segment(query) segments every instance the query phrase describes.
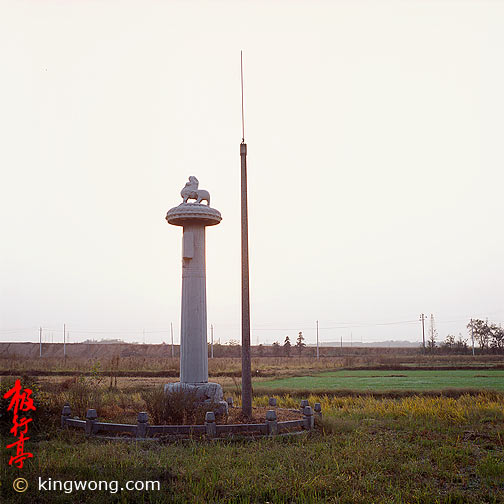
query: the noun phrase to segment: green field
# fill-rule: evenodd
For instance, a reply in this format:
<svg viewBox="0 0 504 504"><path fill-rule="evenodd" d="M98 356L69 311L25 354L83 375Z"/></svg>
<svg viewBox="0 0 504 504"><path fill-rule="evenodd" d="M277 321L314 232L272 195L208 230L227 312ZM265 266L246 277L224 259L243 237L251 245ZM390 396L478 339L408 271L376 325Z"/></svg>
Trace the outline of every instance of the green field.
<svg viewBox="0 0 504 504"><path fill-rule="evenodd" d="M495 390L504 391L504 370L417 370L386 371L370 370L341 371L324 372L309 376L290 377L258 382L258 386L262 388L281 389L301 389L324 390L338 389L376 391L399 390L416 390L465 389L470 388Z"/></svg>

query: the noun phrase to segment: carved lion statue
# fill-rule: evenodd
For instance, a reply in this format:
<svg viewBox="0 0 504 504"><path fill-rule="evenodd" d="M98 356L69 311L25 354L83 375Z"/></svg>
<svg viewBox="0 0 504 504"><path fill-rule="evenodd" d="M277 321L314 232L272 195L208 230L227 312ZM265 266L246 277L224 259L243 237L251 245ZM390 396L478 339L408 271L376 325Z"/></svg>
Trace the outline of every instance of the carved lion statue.
<svg viewBox="0 0 504 504"><path fill-rule="evenodd" d="M181 195L183 199L183 203L187 203L189 199L195 199L196 203L200 204L203 200L207 201L208 207L210 204L210 196L208 191L204 190L198 189L199 183L198 179L194 176L190 176L189 180L181 191Z"/></svg>

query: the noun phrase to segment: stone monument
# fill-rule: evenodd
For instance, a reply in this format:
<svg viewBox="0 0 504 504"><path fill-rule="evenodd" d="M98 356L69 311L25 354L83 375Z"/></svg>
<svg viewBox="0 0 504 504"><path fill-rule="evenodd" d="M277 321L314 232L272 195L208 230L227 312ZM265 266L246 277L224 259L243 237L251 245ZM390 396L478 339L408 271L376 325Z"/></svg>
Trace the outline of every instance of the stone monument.
<svg viewBox="0 0 504 504"><path fill-rule="evenodd" d="M183 203L167 212L166 219L169 224L183 226L182 267L182 287L180 349L180 382L165 385L165 393L176 390L194 391L198 401L215 403L218 414L227 412L227 402L223 400L223 392L220 384L208 382L207 308L206 301L205 230L206 226L213 226L219 224L222 218L219 211L210 207L210 196L207 190L198 189L199 183L197 177L191 176L181 192ZM189 204L188 200L197 200ZM206 201L206 205L201 202Z"/></svg>

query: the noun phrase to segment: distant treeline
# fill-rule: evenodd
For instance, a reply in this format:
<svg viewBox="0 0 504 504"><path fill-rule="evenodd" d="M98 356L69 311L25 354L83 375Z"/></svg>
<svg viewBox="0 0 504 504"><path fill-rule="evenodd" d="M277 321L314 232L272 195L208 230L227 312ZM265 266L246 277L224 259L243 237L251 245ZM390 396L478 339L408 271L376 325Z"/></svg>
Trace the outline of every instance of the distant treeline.
<svg viewBox="0 0 504 504"><path fill-rule="evenodd" d="M437 343L437 332L431 328L425 351L429 353L446 354L468 354L473 352L473 346L475 354L504 354L504 329L499 325L478 319L472 319L467 325L470 337L465 339L460 333L458 339L453 335L448 335L443 342Z"/></svg>

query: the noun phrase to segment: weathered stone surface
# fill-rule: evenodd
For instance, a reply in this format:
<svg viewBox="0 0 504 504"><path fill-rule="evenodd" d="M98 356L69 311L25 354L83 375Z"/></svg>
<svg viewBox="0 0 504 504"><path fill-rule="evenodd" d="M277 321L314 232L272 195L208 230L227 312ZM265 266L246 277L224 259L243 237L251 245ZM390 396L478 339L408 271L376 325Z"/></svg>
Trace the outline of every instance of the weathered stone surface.
<svg viewBox="0 0 504 504"><path fill-rule="evenodd" d="M266 413L266 422L267 430L268 434L272 435L276 435L278 433L278 429L277 416L275 410L268 410Z"/></svg>
<svg viewBox="0 0 504 504"><path fill-rule="evenodd" d="M198 179L194 176L190 176L184 187L181 191L181 195L183 199L183 203L187 203L189 199L195 199L198 204L205 200L206 200L208 205L210 205L210 197L209 192L205 190L199 189L199 183Z"/></svg>
<svg viewBox="0 0 504 504"><path fill-rule="evenodd" d="M223 220L219 211L206 205L195 203L183 203L178 206L171 209L167 212L166 219L168 223L173 225L184 226L188 223L190 224L197 221L204 226L211 226L219 224Z"/></svg>
<svg viewBox="0 0 504 504"><path fill-rule="evenodd" d="M86 414L86 418L89 420L95 420L97 417L97 413L95 409L88 409Z"/></svg>
<svg viewBox="0 0 504 504"><path fill-rule="evenodd" d="M185 390L195 394L197 400L202 402L207 401L211 401L217 403L223 400L223 391L221 385L211 382L197 384L193 383L187 383L178 382L174 383L165 384L164 389L165 393L176 392L183 390Z"/></svg>
<svg viewBox="0 0 504 504"><path fill-rule="evenodd" d="M268 410L266 413L266 420L268 421L272 421L277 419L276 412L273 410Z"/></svg>
<svg viewBox="0 0 504 504"><path fill-rule="evenodd" d="M227 401L219 401L214 409L216 416L226 416L228 413L228 405Z"/></svg>

